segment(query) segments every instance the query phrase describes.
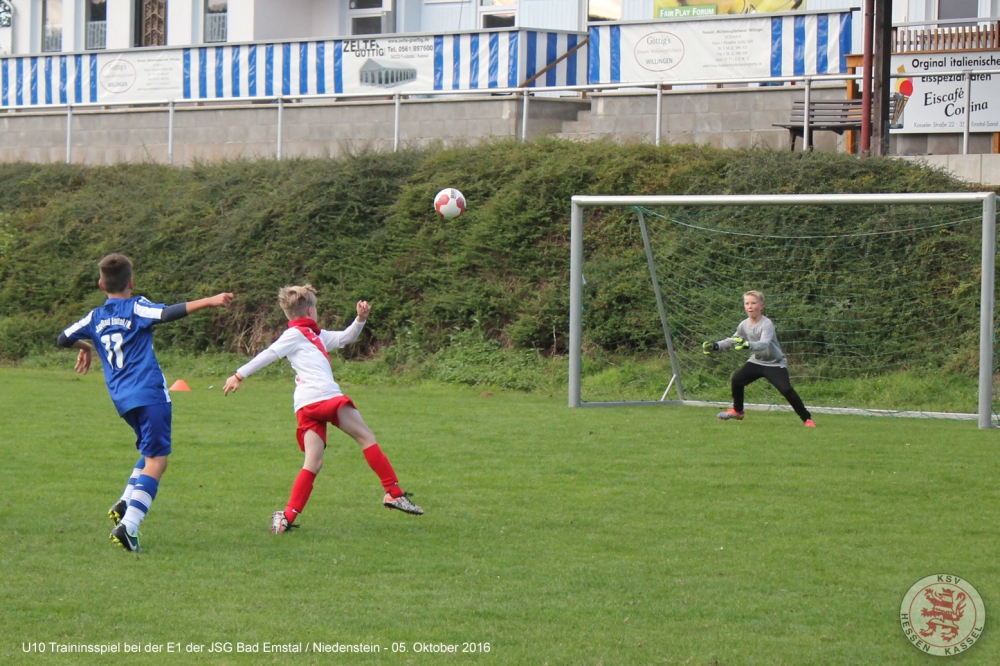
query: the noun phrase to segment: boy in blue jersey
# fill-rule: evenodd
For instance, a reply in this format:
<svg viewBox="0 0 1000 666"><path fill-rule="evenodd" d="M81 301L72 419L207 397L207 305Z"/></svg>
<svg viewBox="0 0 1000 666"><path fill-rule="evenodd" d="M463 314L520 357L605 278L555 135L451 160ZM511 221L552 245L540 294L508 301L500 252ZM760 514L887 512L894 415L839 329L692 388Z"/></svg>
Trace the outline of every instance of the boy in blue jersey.
<svg viewBox="0 0 1000 666"><path fill-rule="evenodd" d="M100 260L100 287L107 295L107 301L64 331L56 341L61 347L79 349L75 370L84 374L89 370L94 348L101 349L103 369L107 386L118 413L135 431L137 448L141 455L134 468L121 499L107 512L114 525L110 538L127 551L139 551L138 529L156 495L159 481L167 466L167 457L171 451L171 405L165 378L158 364L152 345L152 327L157 324L172 321L204 308L228 306L234 296L230 293L221 293L212 297L169 306L153 303L143 297L133 297L132 261L120 254L111 254Z"/></svg>

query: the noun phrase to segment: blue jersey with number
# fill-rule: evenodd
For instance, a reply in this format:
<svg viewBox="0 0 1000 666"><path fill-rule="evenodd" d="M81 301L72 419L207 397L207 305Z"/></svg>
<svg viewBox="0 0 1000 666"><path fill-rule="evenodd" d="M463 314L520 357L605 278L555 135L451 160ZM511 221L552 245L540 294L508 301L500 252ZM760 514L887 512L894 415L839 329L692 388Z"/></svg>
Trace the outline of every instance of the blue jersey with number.
<svg viewBox="0 0 1000 666"><path fill-rule="evenodd" d="M155 355L152 342L152 326L160 322L165 305L152 303L142 296L128 299L108 298L105 304L93 310L85 317L64 331L64 335L72 342L83 339L91 340L97 353L101 355L103 370L110 395L120 416L137 407L170 402L166 381Z"/></svg>

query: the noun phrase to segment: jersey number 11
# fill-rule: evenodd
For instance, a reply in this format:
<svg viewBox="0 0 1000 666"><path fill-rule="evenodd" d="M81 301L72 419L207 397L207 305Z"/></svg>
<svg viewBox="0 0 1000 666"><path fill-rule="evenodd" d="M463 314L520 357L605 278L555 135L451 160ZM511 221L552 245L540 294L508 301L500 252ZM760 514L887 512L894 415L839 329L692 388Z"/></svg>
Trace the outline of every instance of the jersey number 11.
<svg viewBox="0 0 1000 666"><path fill-rule="evenodd" d="M123 337L120 333L114 333L110 335L103 335L100 339L104 346L107 353L108 362L112 367L123 368L123 353L122 351Z"/></svg>

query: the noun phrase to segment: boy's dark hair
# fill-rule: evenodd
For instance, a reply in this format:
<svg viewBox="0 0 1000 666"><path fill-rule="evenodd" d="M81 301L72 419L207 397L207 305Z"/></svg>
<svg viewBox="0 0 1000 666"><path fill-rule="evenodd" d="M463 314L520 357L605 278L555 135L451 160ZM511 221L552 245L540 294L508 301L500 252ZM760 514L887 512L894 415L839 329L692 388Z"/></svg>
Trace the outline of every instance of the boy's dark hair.
<svg viewBox="0 0 1000 666"><path fill-rule="evenodd" d="M129 258L120 254L108 254L98 264L104 289L108 293L121 293L125 291L132 277L133 264Z"/></svg>

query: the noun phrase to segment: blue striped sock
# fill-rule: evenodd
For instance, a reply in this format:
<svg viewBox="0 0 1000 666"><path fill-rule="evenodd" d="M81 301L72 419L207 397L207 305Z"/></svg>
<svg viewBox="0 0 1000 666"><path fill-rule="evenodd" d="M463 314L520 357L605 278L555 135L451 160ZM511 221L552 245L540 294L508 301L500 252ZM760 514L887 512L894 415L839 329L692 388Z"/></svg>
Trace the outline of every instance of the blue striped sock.
<svg viewBox="0 0 1000 666"><path fill-rule="evenodd" d="M135 484L141 474L145 464L145 457L141 455L139 459L136 463L121 497L126 503L130 500Z"/></svg>
<svg viewBox="0 0 1000 666"><path fill-rule="evenodd" d="M137 480L125 515L122 519L128 533L133 536L137 534L139 527L150 507L157 493L158 481L152 477L142 474Z"/></svg>

